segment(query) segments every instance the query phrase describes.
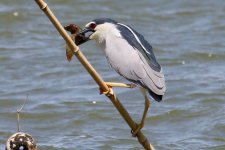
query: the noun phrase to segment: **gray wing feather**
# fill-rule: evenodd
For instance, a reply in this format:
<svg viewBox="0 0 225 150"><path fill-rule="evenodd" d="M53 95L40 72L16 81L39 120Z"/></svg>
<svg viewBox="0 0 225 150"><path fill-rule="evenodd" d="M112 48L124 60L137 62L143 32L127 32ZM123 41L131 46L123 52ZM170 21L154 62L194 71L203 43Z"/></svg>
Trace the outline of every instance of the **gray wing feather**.
<svg viewBox="0 0 225 150"><path fill-rule="evenodd" d="M159 95L164 95L165 91L165 82L164 75L162 69L158 72L152 69L141 52L130 45L126 40L121 37L112 36L108 36L105 42L109 42L104 45L109 47L105 47L105 54L108 61L111 66L121 75L127 79L144 87L149 89L155 93ZM112 43L113 40L113 45Z"/></svg>
<svg viewBox="0 0 225 150"><path fill-rule="evenodd" d="M156 71L160 72L161 68L161 67L157 61L154 55L152 47L145 39L142 35L130 27L126 25L119 23L117 23L117 28L119 29L120 33L125 40L134 48L140 52L141 52L145 59L148 63L151 68Z"/></svg>

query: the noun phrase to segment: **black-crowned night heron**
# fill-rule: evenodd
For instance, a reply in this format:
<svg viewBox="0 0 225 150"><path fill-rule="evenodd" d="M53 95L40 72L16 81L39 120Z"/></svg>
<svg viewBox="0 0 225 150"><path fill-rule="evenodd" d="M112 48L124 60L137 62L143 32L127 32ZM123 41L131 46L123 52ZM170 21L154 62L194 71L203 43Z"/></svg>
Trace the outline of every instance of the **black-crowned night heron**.
<svg viewBox="0 0 225 150"><path fill-rule="evenodd" d="M145 98L145 107L142 119L138 127L133 133L135 136L144 125L144 121L146 117L148 109L150 106L150 102L148 99L146 92L148 91L151 97L155 100L159 102L161 101L166 89L164 76L162 68L155 58L152 47L145 39L142 35L130 27L121 23L120 23L108 18L102 18L98 19L95 19L85 25L85 27L80 34L84 34L88 32L92 32L87 37L86 41L91 40L95 40L100 47L102 48L109 63L116 71L119 74L136 85L140 86ZM123 84L117 83L113 83L109 82L106 84L110 87L117 86L123 86Z"/></svg>

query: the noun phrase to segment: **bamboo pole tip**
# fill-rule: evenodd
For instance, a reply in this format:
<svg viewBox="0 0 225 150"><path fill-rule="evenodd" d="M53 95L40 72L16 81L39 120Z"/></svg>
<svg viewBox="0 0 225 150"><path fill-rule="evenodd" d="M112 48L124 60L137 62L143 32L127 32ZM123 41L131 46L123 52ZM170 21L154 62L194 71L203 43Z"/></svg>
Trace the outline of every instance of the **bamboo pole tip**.
<svg viewBox="0 0 225 150"><path fill-rule="evenodd" d="M47 6L47 3L43 1L45 0L35 0L38 5L39 5L40 9L44 10Z"/></svg>

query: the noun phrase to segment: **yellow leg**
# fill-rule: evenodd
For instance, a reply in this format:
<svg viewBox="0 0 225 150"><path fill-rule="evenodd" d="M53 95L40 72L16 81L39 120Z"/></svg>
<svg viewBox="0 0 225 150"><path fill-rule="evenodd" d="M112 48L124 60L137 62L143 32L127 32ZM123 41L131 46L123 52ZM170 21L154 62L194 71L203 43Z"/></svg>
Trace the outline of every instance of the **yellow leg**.
<svg viewBox="0 0 225 150"><path fill-rule="evenodd" d="M108 86L112 87L116 87L129 88L135 88L136 86L136 85L131 83L131 84L120 83L114 82L105 82Z"/></svg>
<svg viewBox="0 0 225 150"><path fill-rule="evenodd" d="M141 88L141 92L142 92L145 98L145 106L142 118L140 124L138 124L137 129L136 127L135 131L132 131L132 135L135 137L138 132L144 127L144 123L147 116L147 113L150 106L150 102L147 96L147 90L143 88Z"/></svg>
<svg viewBox="0 0 225 150"><path fill-rule="evenodd" d="M104 90L103 92L101 88L100 90L100 94L113 94L112 87L116 87L129 88L135 88L136 86L136 85L131 83L131 84L120 83L112 82L105 82L109 89L110 90L105 92Z"/></svg>

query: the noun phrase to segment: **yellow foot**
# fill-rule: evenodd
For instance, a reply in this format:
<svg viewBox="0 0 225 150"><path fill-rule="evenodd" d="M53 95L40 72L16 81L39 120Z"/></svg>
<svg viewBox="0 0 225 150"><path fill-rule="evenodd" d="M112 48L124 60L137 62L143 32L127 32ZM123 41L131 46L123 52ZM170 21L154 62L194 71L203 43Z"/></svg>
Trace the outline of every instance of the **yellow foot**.
<svg viewBox="0 0 225 150"><path fill-rule="evenodd" d="M132 136L135 137L136 137L138 132L144 127L144 124L138 124L136 129L133 131L132 129L131 132Z"/></svg>
<svg viewBox="0 0 225 150"><path fill-rule="evenodd" d="M103 91L100 87L100 94L104 94L108 96L111 95L113 95L113 92L112 87L116 87L129 88L135 88L136 86L136 85L132 83L130 84L119 83L111 82L106 82L104 83L108 86L109 90L107 91Z"/></svg>
<svg viewBox="0 0 225 150"><path fill-rule="evenodd" d="M100 94L104 94L108 96L113 95L114 94L111 86L107 85L109 90L108 91L104 91L100 88L99 87L100 93Z"/></svg>

